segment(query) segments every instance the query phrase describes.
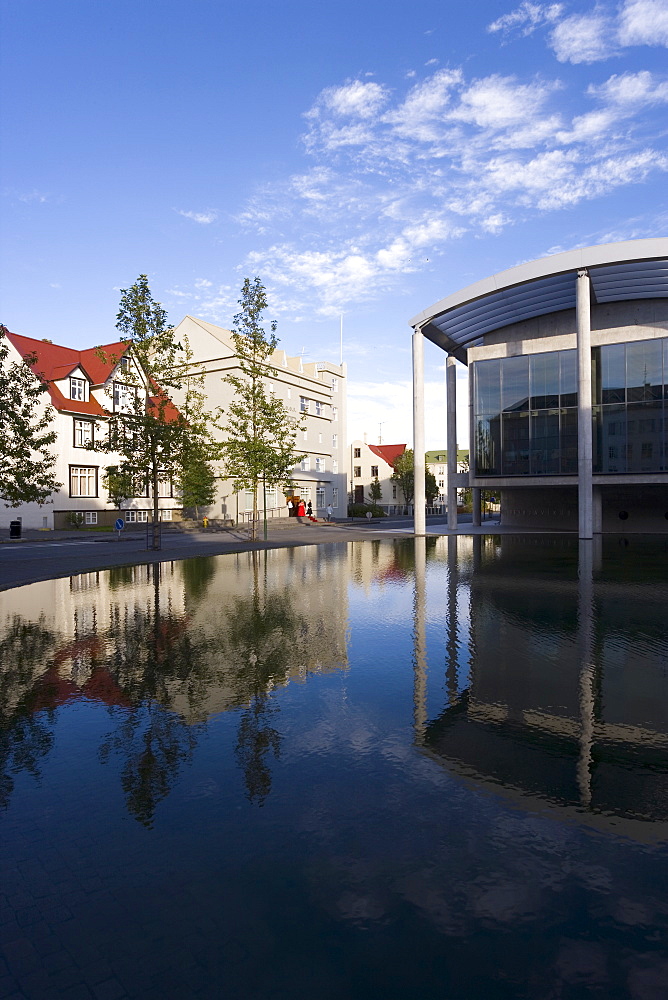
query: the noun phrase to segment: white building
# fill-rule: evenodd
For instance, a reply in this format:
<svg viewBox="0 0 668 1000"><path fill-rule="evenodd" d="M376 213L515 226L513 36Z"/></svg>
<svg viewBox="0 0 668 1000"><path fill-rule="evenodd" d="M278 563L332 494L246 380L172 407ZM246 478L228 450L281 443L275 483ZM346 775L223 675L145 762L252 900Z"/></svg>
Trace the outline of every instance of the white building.
<svg viewBox="0 0 668 1000"><path fill-rule="evenodd" d="M394 472L394 464L399 456L405 452L407 444L371 445L361 440L354 440L349 447L349 478L350 500L354 503L365 503L369 501L371 484L377 477L381 487L381 497L378 503L384 505L403 502L403 497L396 483L391 482L391 477Z"/></svg>
<svg viewBox="0 0 668 1000"><path fill-rule="evenodd" d="M52 407L57 440L52 449L56 456L56 478L62 485L47 505L25 504L17 508L0 507L0 528L9 526L9 522L20 517L24 528L68 528L70 514L82 514L85 527L112 525L118 513L109 500L103 481L106 466L117 464L119 457L89 449L104 433L106 413L121 409L126 405L124 373L132 362L124 344L117 342L100 348L109 360L105 361L94 347L82 351L11 333L7 334L11 361L18 361L29 354L36 357L31 367L48 384L43 405ZM346 377L345 366L308 364L277 349L272 358L268 389L284 402L294 417L304 414L305 430L298 433L296 452L306 454L293 473L294 493L313 505L314 512L323 515L331 502L335 517L346 513ZM188 316L176 328L177 339L188 337L194 363L205 371L206 408L212 410L229 405L234 391L224 380L227 374L240 374L231 332ZM244 519L252 505L252 497L234 494L231 484L222 479L219 494L208 516ZM139 525L152 519L152 501L146 495L123 502L123 515L128 525ZM168 477L161 482L159 504L162 520L177 520L183 513ZM267 490L268 515L287 515L286 498L279 489Z"/></svg>

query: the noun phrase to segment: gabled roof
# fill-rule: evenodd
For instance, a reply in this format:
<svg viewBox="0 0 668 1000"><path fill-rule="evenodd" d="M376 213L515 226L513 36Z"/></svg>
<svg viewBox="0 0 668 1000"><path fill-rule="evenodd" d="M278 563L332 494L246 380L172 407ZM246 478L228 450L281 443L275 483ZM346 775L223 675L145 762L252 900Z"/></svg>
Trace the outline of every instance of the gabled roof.
<svg viewBox="0 0 668 1000"><path fill-rule="evenodd" d="M432 464L447 461L447 449L442 449L426 451L426 462ZM457 449L457 461L460 462L469 457L469 449Z"/></svg>
<svg viewBox="0 0 668 1000"><path fill-rule="evenodd" d="M21 356L35 355L36 361L30 366L33 372L45 381L50 382L65 378L78 367L81 367L93 385L104 385L118 360L128 348L129 344L117 342L97 348L91 348L80 351L48 342L8 332L8 338ZM97 353L99 349L109 357L107 361L102 360Z"/></svg>
<svg viewBox="0 0 668 1000"><path fill-rule="evenodd" d="M393 467L398 457L404 453L407 447L407 444L392 444L390 445L368 445L369 449L389 465Z"/></svg>

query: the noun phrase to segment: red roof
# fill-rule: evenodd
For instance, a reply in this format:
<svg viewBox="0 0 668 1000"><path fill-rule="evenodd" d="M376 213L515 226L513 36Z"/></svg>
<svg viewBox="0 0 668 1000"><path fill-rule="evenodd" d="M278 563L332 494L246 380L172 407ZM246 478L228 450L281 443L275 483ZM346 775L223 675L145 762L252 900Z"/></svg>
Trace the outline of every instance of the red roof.
<svg viewBox="0 0 668 1000"><path fill-rule="evenodd" d="M36 361L29 367L45 381L49 382L65 378L77 367L81 367L94 385L101 385L106 382L116 363L128 347L124 342L117 342L97 348L91 348L81 351L9 332L6 335L23 358L27 355L36 355ZM105 362L97 354L98 349L103 351L110 359ZM112 362L112 357L117 359Z"/></svg>
<svg viewBox="0 0 668 1000"><path fill-rule="evenodd" d="M392 444L390 445L368 445L369 449L389 465L393 467L397 459L406 451L407 444Z"/></svg>

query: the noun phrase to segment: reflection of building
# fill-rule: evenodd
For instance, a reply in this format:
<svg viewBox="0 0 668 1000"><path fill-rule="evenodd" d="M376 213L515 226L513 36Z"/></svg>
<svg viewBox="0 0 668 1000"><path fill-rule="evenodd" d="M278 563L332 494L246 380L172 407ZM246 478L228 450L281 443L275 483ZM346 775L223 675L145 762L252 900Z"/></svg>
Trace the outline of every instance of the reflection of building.
<svg viewBox="0 0 668 1000"><path fill-rule="evenodd" d="M469 366L471 413L471 485L474 491L474 518L480 519L480 488L500 491L504 525L579 528L580 537L589 538L603 530L668 531L668 238L655 238L570 251L516 267L464 289L424 311L412 321L416 340L415 393L421 397L421 343L424 336L447 352L449 369L458 360ZM455 379L448 380L448 418L455 421Z"/></svg>
<svg viewBox="0 0 668 1000"><path fill-rule="evenodd" d="M665 710L665 681L661 650L663 610L668 596L665 584L642 579L616 584L609 574L601 585L576 574L577 550L560 538L549 547L551 572L541 572L548 549L538 536L474 538L473 564L451 560L451 572L466 577L470 588L469 675L464 685L446 684L449 704L417 734L419 743L455 772L534 811L551 804L572 817L642 838L652 836L651 823L668 821L668 717ZM456 676L458 667L448 661L462 652L449 650L445 676ZM629 603L630 588L637 589L636 599ZM451 613L457 614L457 602L449 604ZM558 558L565 571L555 572Z"/></svg>
<svg viewBox="0 0 668 1000"><path fill-rule="evenodd" d="M434 475L438 489L438 503L447 503L447 492L448 486L447 482L448 468L447 449L439 449L426 452L425 458L426 469ZM468 472L469 453L467 449L458 449L456 468L457 473Z"/></svg>

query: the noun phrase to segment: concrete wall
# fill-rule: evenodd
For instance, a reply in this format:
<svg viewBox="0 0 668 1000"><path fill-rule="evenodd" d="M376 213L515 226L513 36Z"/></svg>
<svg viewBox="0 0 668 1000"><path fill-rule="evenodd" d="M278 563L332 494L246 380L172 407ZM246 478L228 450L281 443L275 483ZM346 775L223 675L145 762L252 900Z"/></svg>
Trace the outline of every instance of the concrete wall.
<svg viewBox="0 0 668 1000"><path fill-rule="evenodd" d="M602 527L604 532L635 533L668 533L668 485L631 484L627 486L616 484L607 486L600 486L602 506ZM501 519L504 527L511 527L577 531L578 524L577 485L572 487L529 487L505 488L501 490ZM627 518L620 518L620 513L627 513Z"/></svg>

